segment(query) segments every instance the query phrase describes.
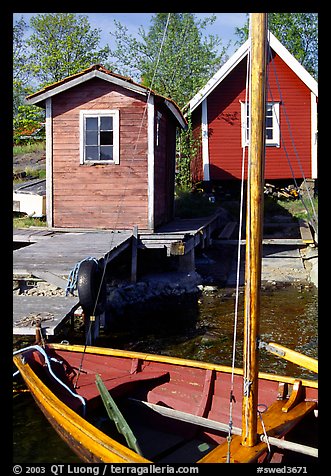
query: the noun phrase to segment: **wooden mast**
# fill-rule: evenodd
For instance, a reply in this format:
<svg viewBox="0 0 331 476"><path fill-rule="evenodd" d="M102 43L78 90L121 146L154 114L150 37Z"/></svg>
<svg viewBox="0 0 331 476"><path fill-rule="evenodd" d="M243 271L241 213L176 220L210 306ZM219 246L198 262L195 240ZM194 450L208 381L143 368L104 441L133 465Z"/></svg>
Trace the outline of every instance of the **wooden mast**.
<svg viewBox="0 0 331 476"><path fill-rule="evenodd" d="M258 393L258 349L257 340L259 332L262 246L263 189L265 132L266 49L267 19L267 13L252 13L251 18L251 46L250 69L251 79L250 83L249 108L250 123L249 132L249 157L247 191L246 240L245 284L246 288L245 295L244 330L244 381L242 415L242 446L254 446L257 442L257 415Z"/></svg>

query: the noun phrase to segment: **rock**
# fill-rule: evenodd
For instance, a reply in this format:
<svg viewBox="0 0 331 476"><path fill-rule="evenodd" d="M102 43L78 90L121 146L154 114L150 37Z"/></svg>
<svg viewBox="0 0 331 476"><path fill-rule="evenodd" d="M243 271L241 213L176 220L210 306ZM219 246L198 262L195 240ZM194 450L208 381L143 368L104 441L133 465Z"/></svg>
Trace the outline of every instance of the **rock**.
<svg viewBox="0 0 331 476"><path fill-rule="evenodd" d="M213 292L218 290L218 287L216 286L207 285L203 286L203 291L208 292Z"/></svg>
<svg viewBox="0 0 331 476"><path fill-rule="evenodd" d="M123 283L117 286L108 286L107 293L107 304L110 309L118 314L122 314L125 307L134 305L143 304L147 302L164 298L179 297L188 294L200 292L198 286L201 281L200 275L195 272L190 273L174 272L154 274L145 276L143 281L133 284Z"/></svg>

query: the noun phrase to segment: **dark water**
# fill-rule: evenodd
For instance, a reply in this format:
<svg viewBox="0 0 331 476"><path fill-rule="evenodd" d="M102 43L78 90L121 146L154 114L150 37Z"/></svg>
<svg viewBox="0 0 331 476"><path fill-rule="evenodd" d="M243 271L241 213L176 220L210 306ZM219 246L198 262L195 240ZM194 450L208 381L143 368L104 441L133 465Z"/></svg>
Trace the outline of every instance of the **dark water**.
<svg viewBox="0 0 331 476"><path fill-rule="evenodd" d="M147 318L144 310L135 309L124 323L124 317L113 330L111 336L101 336L97 344L110 347L130 349L230 365L232 360L234 305L233 289L221 289L195 298L177 300L175 305L170 299L165 302L155 302ZM318 304L316 287L290 286L284 288L275 288L262 291L260 335L262 341L268 342L273 341L317 359L317 328ZM14 394L13 403L13 447L14 463L72 463L80 461L57 435L34 402L29 393ZM260 370L286 375L305 378L316 378L316 375L280 358L261 350L260 355ZM236 354L236 366L242 367L243 314L242 310L243 298L241 293L238 320ZM77 344L77 338L72 338L69 342Z"/></svg>

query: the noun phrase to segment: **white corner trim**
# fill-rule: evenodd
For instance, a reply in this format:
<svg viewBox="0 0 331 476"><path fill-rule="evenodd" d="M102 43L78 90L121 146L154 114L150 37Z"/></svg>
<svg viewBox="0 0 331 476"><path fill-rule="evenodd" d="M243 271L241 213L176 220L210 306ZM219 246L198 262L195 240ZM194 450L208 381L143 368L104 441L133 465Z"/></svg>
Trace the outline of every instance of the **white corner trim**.
<svg viewBox="0 0 331 476"><path fill-rule="evenodd" d="M315 179L318 177L317 161L318 141L318 134L317 111L317 98L313 92L311 92L311 170L312 178Z"/></svg>
<svg viewBox="0 0 331 476"><path fill-rule="evenodd" d="M148 174L148 227L150 230L154 230L154 118L155 114L154 103L154 96L150 95L148 98L147 107L148 136L148 148L147 152Z"/></svg>
<svg viewBox="0 0 331 476"><path fill-rule="evenodd" d="M48 98L46 101L46 127L45 125L46 133L46 212L47 226L52 228L53 224L53 175L53 153L52 124L52 99Z"/></svg>
<svg viewBox="0 0 331 476"><path fill-rule="evenodd" d="M208 117L207 102L207 98L205 98L202 103L201 127L202 139L202 151L203 173L203 181L210 181L210 175L209 152L209 147L208 124Z"/></svg>

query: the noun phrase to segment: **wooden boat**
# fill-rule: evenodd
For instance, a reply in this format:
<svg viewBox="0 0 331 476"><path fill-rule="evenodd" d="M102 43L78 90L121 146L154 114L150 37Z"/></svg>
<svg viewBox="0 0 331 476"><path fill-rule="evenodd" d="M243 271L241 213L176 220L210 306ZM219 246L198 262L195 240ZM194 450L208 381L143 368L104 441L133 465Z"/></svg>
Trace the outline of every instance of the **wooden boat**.
<svg viewBox="0 0 331 476"><path fill-rule="evenodd" d="M252 75L257 80L252 89L251 106L256 113L252 115L250 134L252 147L247 228L246 275L244 353L243 369L164 356L87 346L73 346L62 344L35 345L14 352L14 362L36 401L54 428L78 455L85 462L128 463L174 463L275 462L286 461L294 454L300 454L300 458L317 458L315 435L318 394L318 381L301 379L258 372L258 348L259 294L261 270L261 219L263 163L263 122L264 99L263 78L265 74L263 55L264 50L265 14L253 14L253 32L256 38L251 47ZM269 350L312 370L317 371L317 361L274 344L268 344Z"/></svg>
<svg viewBox="0 0 331 476"><path fill-rule="evenodd" d="M183 463L226 462L228 447L229 400L232 371L230 367L157 355L94 347L74 346L62 344L50 344L45 347L32 346L14 356L14 361L41 410L59 434L84 461L91 462L124 463ZM306 426L311 431L315 424L314 410L317 406L317 382L261 373L259 377L259 398L262 421L271 442L273 460L279 461L286 449L298 449L302 452L314 455L314 450L305 446L285 443L285 449L274 446L275 440L289 433L297 424L301 433ZM129 443L108 417L96 381L98 374L115 402L115 421L121 414L125 419L137 444ZM243 371L235 368L232 396L235 400L232 418L234 436L231 446L240 438ZM241 447L239 457L231 450L231 461L249 462L269 458L268 443L264 439L251 448ZM258 427L258 435L264 436L261 420Z"/></svg>

